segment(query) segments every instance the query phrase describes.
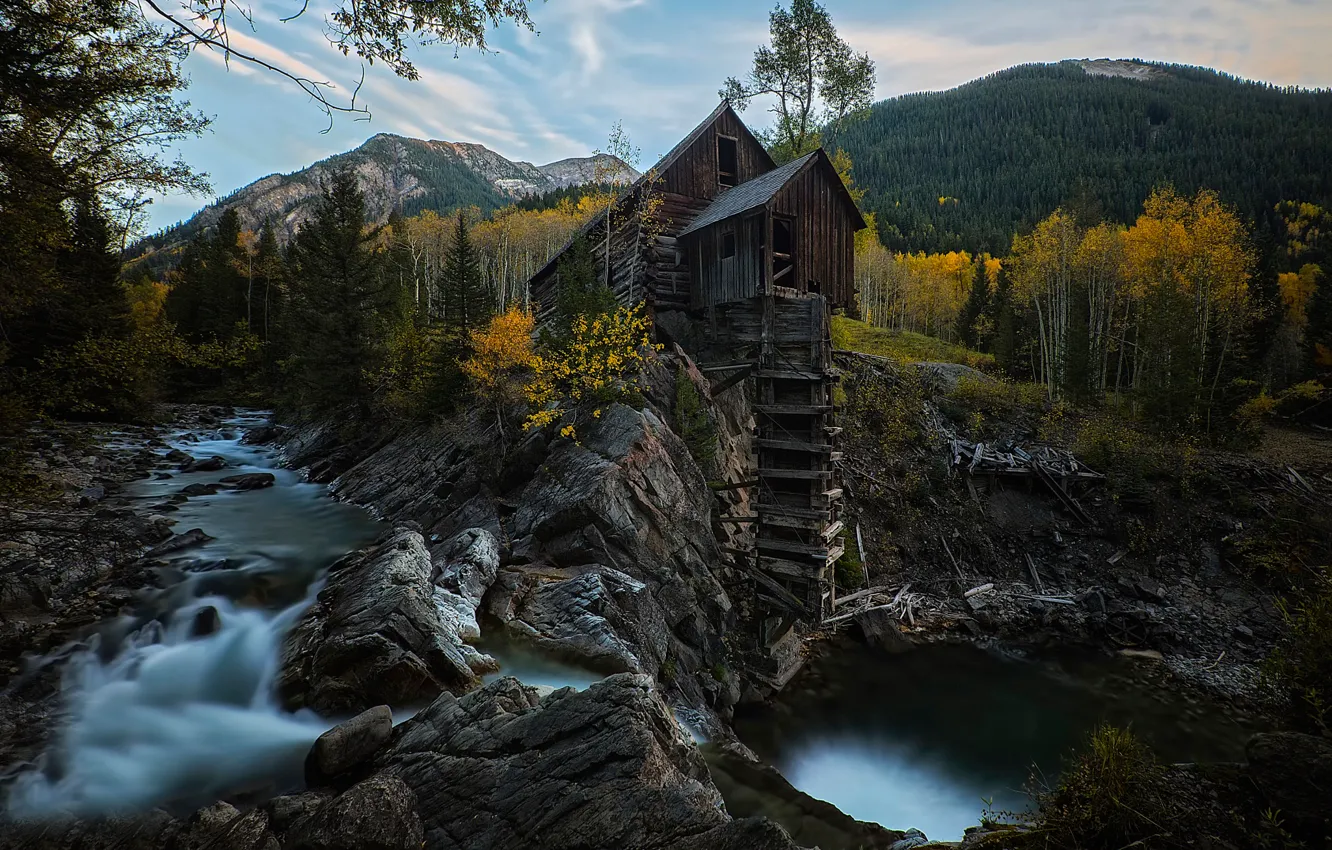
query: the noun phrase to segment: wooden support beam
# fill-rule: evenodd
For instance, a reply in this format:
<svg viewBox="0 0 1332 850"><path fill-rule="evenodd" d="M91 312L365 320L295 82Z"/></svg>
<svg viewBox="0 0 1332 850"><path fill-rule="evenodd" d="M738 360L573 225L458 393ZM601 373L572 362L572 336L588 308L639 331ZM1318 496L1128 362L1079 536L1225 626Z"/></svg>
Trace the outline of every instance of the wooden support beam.
<svg viewBox="0 0 1332 850"><path fill-rule="evenodd" d="M747 516L740 515L736 516L722 516L716 520L721 523L730 523L741 524L757 522L760 518L756 515L751 515Z"/></svg>
<svg viewBox="0 0 1332 850"><path fill-rule="evenodd" d="M844 521L838 520L820 532L820 536L825 540L830 540L838 535L845 529Z"/></svg>
<svg viewBox="0 0 1332 850"><path fill-rule="evenodd" d="M830 548L827 543L813 544L805 544L791 541L759 538L755 543L761 553L765 551L779 552L809 556L827 562L831 560L829 556Z"/></svg>
<svg viewBox="0 0 1332 850"><path fill-rule="evenodd" d="M833 450L831 445L788 440L758 438L754 442L759 448L779 450L818 453L829 453Z"/></svg>
<svg viewBox="0 0 1332 850"><path fill-rule="evenodd" d="M722 362L711 364L702 364L698 366L699 370L706 374L716 372L728 371L733 369L744 368L751 368L755 365L752 361L743 360L739 361Z"/></svg>
<svg viewBox="0 0 1332 850"><path fill-rule="evenodd" d="M804 469L763 468L758 470L760 481L764 478L778 478L802 480L818 480L832 477L835 472L831 469L820 469L816 470Z"/></svg>
<svg viewBox="0 0 1332 850"><path fill-rule="evenodd" d="M722 393L746 379L749 375L752 369L752 364L739 369L719 383L711 387L710 392L710 398L716 398Z"/></svg>
<svg viewBox="0 0 1332 850"><path fill-rule="evenodd" d="M831 518L831 512L829 508L817 508L797 507L779 504L761 503L756 506L756 511L765 521L777 517L786 517L812 519L822 519L825 523Z"/></svg>
<svg viewBox="0 0 1332 850"><path fill-rule="evenodd" d="M817 579L827 568L826 564L815 562L803 562L772 556L760 554L758 564L760 570L806 580Z"/></svg>
<svg viewBox="0 0 1332 850"><path fill-rule="evenodd" d="M843 490L840 488L833 488L815 496L814 498L817 499L822 498L828 503L841 500L843 496Z"/></svg>
<svg viewBox="0 0 1332 850"><path fill-rule="evenodd" d="M758 479L749 481L730 483L710 483L708 486L715 492L730 491L735 490L746 489L757 486L761 483Z"/></svg>
<svg viewBox="0 0 1332 850"><path fill-rule="evenodd" d="M823 372L813 369L807 371L796 369L760 369L757 373L757 377L762 378L781 380L797 380L834 382L840 379L840 372Z"/></svg>
<svg viewBox="0 0 1332 850"><path fill-rule="evenodd" d="M830 405L796 405L774 404L759 404L754 407L759 412L771 415L813 415L830 413L834 408Z"/></svg>

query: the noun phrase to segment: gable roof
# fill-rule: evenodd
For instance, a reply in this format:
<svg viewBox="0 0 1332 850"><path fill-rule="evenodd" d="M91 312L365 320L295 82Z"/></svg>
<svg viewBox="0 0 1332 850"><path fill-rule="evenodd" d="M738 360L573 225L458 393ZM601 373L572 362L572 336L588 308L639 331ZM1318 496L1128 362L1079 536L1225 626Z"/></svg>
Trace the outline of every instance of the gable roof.
<svg viewBox="0 0 1332 850"><path fill-rule="evenodd" d="M763 206L772 200L782 188L813 163L822 163L831 173L831 180L838 188L843 199L851 208L858 230L868 226L852 197L824 151L820 148L781 167L732 188L720 196L678 235L682 238L689 234L730 218Z"/></svg>
<svg viewBox="0 0 1332 850"><path fill-rule="evenodd" d="M723 193L688 226L677 235L682 237L721 221L765 205L816 155L810 153L785 165L736 186Z"/></svg>
<svg viewBox="0 0 1332 850"><path fill-rule="evenodd" d="M723 99L712 112L657 162L652 168L645 172L617 196L612 206L617 207L640 189L652 174L659 178L725 113L734 111L729 102ZM590 218L530 279L534 281L544 276L554 268L558 261L577 239L587 235L605 219L606 211L602 210ZM776 168L775 163L762 145L743 122L736 116L737 122L767 159L769 167Z"/></svg>

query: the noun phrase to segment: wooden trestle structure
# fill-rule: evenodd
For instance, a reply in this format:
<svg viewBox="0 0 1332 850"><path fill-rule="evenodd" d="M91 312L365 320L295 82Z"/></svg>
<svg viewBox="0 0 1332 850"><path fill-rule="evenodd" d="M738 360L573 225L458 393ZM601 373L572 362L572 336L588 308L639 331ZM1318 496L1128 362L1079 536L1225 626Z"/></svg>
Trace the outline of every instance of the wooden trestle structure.
<svg viewBox="0 0 1332 850"><path fill-rule="evenodd" d="M833 565L843 552L842 492L837 468L839 431L834 419L834 388L839 376L832 360L828 302L823 296L775 288L777 294L760 296L726 310L724 331L733 344L751 349L758 356L747 368L755 379L756 469L753 484L756 490L755 576L759 601L776 613L788 612L818 622L831 613L835 599Z"/></svg>

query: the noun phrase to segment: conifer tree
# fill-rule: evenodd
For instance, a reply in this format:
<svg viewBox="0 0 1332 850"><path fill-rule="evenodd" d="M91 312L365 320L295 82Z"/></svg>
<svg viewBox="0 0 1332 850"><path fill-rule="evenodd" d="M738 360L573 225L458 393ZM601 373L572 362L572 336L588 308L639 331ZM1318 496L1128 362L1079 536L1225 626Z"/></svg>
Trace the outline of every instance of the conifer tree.
<svg viewBox="0 0 1332 850"><path fill-rule="evenodd" d="M464 212L460 210L457 215L452 242L445 259L442 286L445 308L445 320L453 331L465 335L471 331L483 328L494 314L494 304L479 269L479 253L472 242Z"/></svg>
<svg viewBox="0 0 1332 850"><path fill-rule="evenodd" d="M959 313L956 324L956 335L963 345L970 348L978 348L979 342L977 335L977 322L985 312L989 301L988 277L984 258L978 256L972 284L967 300Z"/></svg>
<svg viewBox="0 0 1332 850"><path fill-rule="evenodd" d="M291 328L294 354L290 361L295 401L315 407L330 407L353 401L367 411L371 393L368 376L378 372L384 352L385 322L394 302L365 231L365 202L352 171L339 171L325 189L312 217L299 231L291 249L293 309Z"/></svg>
<svg viewBox="0 0 1332 850"><path fill-rule="evenodd" d="M598 273L589 242L580 235L560 259L557 269L559 283L555 303L555 314L551 331L544 334L544 342L549 346L558 348L566 344L571 335L571 327L574 320L581 316L591 317L611 312L617 307L614 295Z"/></svg>

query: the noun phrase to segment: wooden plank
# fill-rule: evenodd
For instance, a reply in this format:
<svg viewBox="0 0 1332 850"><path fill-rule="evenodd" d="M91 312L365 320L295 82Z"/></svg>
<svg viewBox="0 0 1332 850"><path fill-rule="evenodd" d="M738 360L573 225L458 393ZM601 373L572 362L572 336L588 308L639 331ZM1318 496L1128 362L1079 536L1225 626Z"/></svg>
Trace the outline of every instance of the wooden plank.
<svg viewBox="0 0 1332 850"><path fill-rule="evenodd" d="M825 500L829 503L840 500L843 496L843 492L842 488L833 488L820 494L816 494L813 498L817 499L821 498Z"/></svg>
<svg viewBox="0 0 1332 850"><path fill-rule="evenodd" d="M757 373L757 377L781 380L827 381L832 382L837 381L840 377L840 373L834 372L823 372L815 370L806 371L789 369L762 369Z"/></svg>
<svg viewBox="0 0 1332 850"><path fill-rule="evenodd" d="M833 409L831 405L808 405L759 404L754 407L757 411L771 415L813 415L830 413Z"/></svg>
<svg viewBox="0 0 1332 850"><path fill-rule="evenodd" d="M752 368L752 364L737 370L720 383L711 387L709 394L711 398L715 398L727 390L748 378Z"/></svg>
<svg viewBox="0 0 1332 850"><path fill-rule="evenodd" d="M735 516L726 516L718 517L717 521L721 523L728 523L741 524L757 522L760 518L756 515L739 515Z"/></svg>
<svg viewBox="0 0 1332 850"><path fill-rule="evenodd" d="M767 478L779 478L801 480L816 480L833 477L834 471L830 469L811 470L793 469L764 468L758 470L760 480Z"/></svg>
<svg viewBox="0 0 1332 850"><path fill-rule="evenodd" d="M830 511L823 511L821 517L800 517L780 515L771 515L764 513L760 514L762 524L786 528L793 528L817 533L828 526Z"/></svg>
<svg viewBox="0 0 1332 850"><path fill-rule="evenodd" d="M702 364L698 365L698 369L705 374L720 371L727 371L740 368L751 368L755 365L753 361L743 360L738 361L722 362L710 364Z"/></svg>
<svg viewBox="0 0 1332 850"><path fill-rule="evenodd" d="M806 544L790 541L761 538L756 541L756 546L761 551L772 551L806 555L825 561L831 560L830 555L831 549L827 543L813 544Z"/></svg>
<svg viewBox="0 0 1332 850"><path fill-rule="evenodd" d="M820 532L820 536L825 540L830 540L838 535L845 529L844 521L838 520L827 527L827 528Z"/></svg>
<svg viewBox="0 0 1332 850"><path fill-rule="evenodd" d="M783 440L759 438L753 442L757 447L768 449L815 453L829 453L833 451L833 447L828 444L821 444L789 440Z"/></svg>
<svg viewBox="0 0 1332 850"><path fill-rule="evenodd" d="M760 554L758 562L759 569L808 580L819 578L827 568L826 564L815 562L803 562Z"/></svg>
<svg viewBox="0 0 1332 850"><path fill-rule="evenodd" d="M829 508L809 508L767 503L761 503L756 506L757 513L766 520L775 517L787 517L813 519L822 519L826 522L832 516Z"/></svg>
<svg viewBox="0 0 1332 850"><path fill-rule="evenodd" d="M750 481L731 483L710 483L709 486L714 492L718 492L745 489L757 486L761 483L758 479Z"/></svg>

